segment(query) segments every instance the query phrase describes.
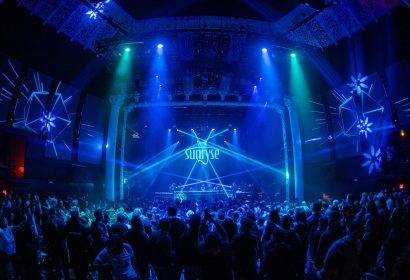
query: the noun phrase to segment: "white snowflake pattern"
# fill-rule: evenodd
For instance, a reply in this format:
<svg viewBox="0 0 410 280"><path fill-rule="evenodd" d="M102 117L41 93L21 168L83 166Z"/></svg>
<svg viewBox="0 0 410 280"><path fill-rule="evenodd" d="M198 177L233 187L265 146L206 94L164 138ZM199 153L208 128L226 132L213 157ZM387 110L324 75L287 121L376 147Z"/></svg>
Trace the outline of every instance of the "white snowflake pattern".
<svg viewBox="0 0 410 280"><path fill-rule="evenodd" d="M365 157L365 161L362 165L362 167L369 167L368 172L369 175L373 173L374 170L377 170L379 173L381 170L381 162L382 164L381 150L380 148L376 151L373 145L371 147L370 153L364 153L363 156Z"/></svg>
<svg viewBox="0 0 410 280"><path fill-rule="evenodd" d="M366 120L360 119L359 120L357 127L359 129L359 133L360 135L364 135L367 140L368 134L373 132L371 128L369 127L373 125L373 123L369 122L369 120L367 116L365 119Z"/></svg>
<svg viewBox="0 0 410 280"><path fill-rule="evenodd" d="M41 129L43 130L46 129L48 133L49 132L50 132L51 127L55 127L54 120L56 120L56 117L52 116L51 113L46 114L46 113L43 112L42 127Z"/></svg>
<svg viewBox="0 0 410 280"><path fill-rule="evenodd" d="M95 4L93 4L94 8L95 9L90 10L87 12L85 13L90 16L88 17L91 19L96 19L98 13L103 13L104 11L105 5L109 3L112 0L104 0L106 1L101 1Z"/></svg>
<svg viewBox="0 0 410 280"><path fill-rule="evenodd" d="M353 75L350 77L352 82L347 84L351 89L352 87L352 92L355 91L359 94L361 94L362 90L362 89L366 89L369 87L364 83L368 78L369 77L365 76L363 78L361 73L359 73L356 79Z"/></svg>

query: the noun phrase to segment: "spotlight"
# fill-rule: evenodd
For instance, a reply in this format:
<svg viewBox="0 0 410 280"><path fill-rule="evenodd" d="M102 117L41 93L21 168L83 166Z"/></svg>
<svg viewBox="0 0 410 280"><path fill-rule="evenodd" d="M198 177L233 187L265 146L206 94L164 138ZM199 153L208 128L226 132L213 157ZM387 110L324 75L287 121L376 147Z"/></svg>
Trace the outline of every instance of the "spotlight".
<svg viewBox="0 0 410 280"><path fill-rule="evenodd" d="M212 132L213 131L216 129L212 128Z"/></svg>
<svg viewBox="0 0 410 280"><path fill-rule="evenodd" d="M400 134L403 138L406 134L405 130L401 129L403 130L400 130Z"/></svg>
<svg viewBox="0 0 410 280"><path fill-rule="evenodd" d="M192 129L191 127L191 131L194 131L193 127Z"/></svg>
<svg viewBox="0 0 410 280"><path fill-rule="evenodd" d="M267 53L267 48L262 48L262 52L265 53Z"/></svg>
<svg viewBox="0 0 410 280"><path fill-rule="evenodd" d="M256 87L258 86L254 85L254 89L258 88Z"/></svg>
<svg viewBox="0 0 410 280"><path fill-rule="evenodd" d="M296 53L293 52L289 55L292 57L296 57Z"/></svg>
<svg viewBox="0 0 410 280"><path fill-rule="evenodd" d="M234 128L234 132L235 131L238 129Z"/></svg>
<svg viewBox="0 0 410 280"><path fill-rule="evenodd" d="M161 43L159 43L157 46L158 49L161 49L165 46Z"/></svg>
<svg viewBox="0 0 410 280"><path fill-rule="evenodd" d="M123 50L126 52L130 52L131 50L131 48L127 47Z"/></svg>
<svg viewBox="0 0 410 280"><path fill-rule="evenodd" d="M106 147L107 150L109 148L109 144L107 143L105 147Z"/></svg>
<svg viewBox="0 0 410 280"><path fill-rule="evenodd" d="M168 132L171 132L171 129L169 127Z"/></svg>

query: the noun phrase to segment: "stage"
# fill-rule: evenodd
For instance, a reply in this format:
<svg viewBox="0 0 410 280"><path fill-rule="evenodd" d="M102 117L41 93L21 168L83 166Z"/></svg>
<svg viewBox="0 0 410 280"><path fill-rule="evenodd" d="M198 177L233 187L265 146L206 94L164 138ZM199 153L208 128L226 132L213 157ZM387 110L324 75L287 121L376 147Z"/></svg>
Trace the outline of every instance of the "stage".
<svg viewBox="0 0 410 280"><path fill-rule="evenodd" d="M184 191L162 192L155 192L153 195L154 199L172 200L183 201L187 200L196 201L200 200L203 201L214 202L220 199L237 199L252 198L254 193L250 192L238 191L234 192L230 190L225 192L221 190L219 191L210 190L208 191L204 190L202 191Z"/></svg>

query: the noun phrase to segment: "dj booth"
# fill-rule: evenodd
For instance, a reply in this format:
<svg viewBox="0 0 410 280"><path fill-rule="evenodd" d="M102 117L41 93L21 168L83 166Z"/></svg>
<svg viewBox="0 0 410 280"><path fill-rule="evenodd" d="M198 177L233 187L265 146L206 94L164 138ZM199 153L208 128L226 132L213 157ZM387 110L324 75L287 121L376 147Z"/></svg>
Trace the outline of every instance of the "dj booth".
<svg viewBox="0 0 410 280"><path fill-rule="evenodd" d="M154 198L170 200L174 199L175 200L204 200L213 201L221 199L232 198L234 193L230 190L226 190L226 192L222 190L218 190L190 191L185 191L177 190L173 192L155 192ZM245 192L237 191L235 194L236 197L241 196L249 196L252 194L249 192Z"/></svg>
<svg viewBox="0 0 410 280"><path fill-rule="evenodd" d="M212 190L209 191L206 190L202 191L174 191L174 199L177 200L205 200L203 199L210 200L216 200L221 199L228 198L232 197L232 192L228 191L225 192L221 190L216 191Z"/></svg>

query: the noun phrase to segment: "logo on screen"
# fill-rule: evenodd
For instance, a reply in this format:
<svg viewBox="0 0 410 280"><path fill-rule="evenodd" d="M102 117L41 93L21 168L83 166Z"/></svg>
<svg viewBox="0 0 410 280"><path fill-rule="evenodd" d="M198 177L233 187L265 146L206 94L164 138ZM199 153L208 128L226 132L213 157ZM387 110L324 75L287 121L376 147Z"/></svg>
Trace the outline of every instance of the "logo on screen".
<svg viewBox="0 0 410 280"><path fill-rule="evenodd" d="M190 148L185 150L185 156L186 154L185 160L195 160L203 164L203 165L207 165L208 164L210 160L219 160L220 153L219 149L213 148L208 148L206 144L206 142L198 142L197 146L194 148Z"/></svg>

